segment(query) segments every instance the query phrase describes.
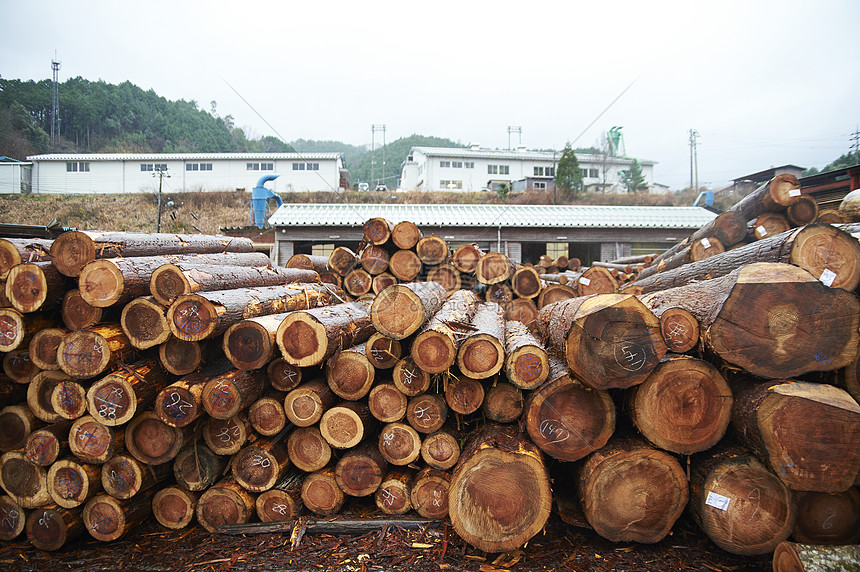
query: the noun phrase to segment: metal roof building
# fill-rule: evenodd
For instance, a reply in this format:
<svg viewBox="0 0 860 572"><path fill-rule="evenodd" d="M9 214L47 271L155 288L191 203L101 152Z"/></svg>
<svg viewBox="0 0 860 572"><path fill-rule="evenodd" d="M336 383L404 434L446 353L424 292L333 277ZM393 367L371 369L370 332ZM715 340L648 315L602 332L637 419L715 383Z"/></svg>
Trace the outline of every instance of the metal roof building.
<svg viewBox="0 0 860 572"><path fill-rule="evenodd" d="M363 222L374 217L381 217L395 223L406 220L416 223L424 234L441 236L453 246L475 242L484 248L507 253L515 262L533 262L547 251L547 245L566 245L569 254L589 263L595 260L608 260L640 251L654 252L668 247L714 218L715 214L701 207L646 207L566 205L562 206L540 205L362 204L283 204L268 220L276 231L273 259L281 265L295 253L312 253L312 247L322 245L356 247L363 237Z"/></svg>

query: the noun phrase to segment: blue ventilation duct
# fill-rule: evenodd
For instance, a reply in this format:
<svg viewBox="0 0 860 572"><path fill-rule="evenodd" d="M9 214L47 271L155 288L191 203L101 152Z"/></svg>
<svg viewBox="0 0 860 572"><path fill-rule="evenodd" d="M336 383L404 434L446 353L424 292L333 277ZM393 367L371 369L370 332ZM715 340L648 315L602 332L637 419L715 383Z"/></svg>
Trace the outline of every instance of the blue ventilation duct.
<svg viewBox="0 0 860 572"><path fill-rule="evenodd" d="M283 203L282 199L274 192L264 187L264 184L279 177L281 175L273 174L261 176L258 181L257 186L253 188L251 202L251 223L262 229L266 223L266 212L267 202L269 198L275 198L279 208Z"/></svg>

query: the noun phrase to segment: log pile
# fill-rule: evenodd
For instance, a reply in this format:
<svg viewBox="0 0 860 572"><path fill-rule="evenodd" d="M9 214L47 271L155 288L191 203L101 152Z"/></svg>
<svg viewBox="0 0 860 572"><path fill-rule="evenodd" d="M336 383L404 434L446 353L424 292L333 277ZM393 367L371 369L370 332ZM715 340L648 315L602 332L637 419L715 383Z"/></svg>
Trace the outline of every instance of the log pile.
<svg viewBox="0 0 860 572"><path fill-rule="evenodd" d="M296 254L284 270L241 260L251 254L161 247L157 256L130 237L87 232L41 248L62 263L46 258L11 265L9 274L30 272L30 298L6 285L18 305L0 308L0 341L5 342L0 418L1 539L22 535L42 550L55 550L84 534L111 541L149 517L171 529L197 524L213 533L224 527L293 521L303 515L332 518L352 499L369 498L382 513L449 520L457 534L483 552L508 552L523 546L544 527L555 502L564 520L616 542L656 543L665 538L685 509L720 548L741 555L768 554L792 535L799 544L855 543L860 511L860 407L856 400L860 314L847 263L822 262L837 276L828 284L790 256L790 249L854 248L853 230L813 224L778 245L778 259L725 258L731 270L642 293L617 291L649 262L645 257L583 268L578 260L544 258L535 265L515 265L508 257L467 245L452 251L440 237L423 237L413 223L370 219L358 253L341 247L326 258ZM97 320L65 318L65 300L79 294L77 318L97 307ZM144 242L169 246L169 238L148 235Z"/></svg>

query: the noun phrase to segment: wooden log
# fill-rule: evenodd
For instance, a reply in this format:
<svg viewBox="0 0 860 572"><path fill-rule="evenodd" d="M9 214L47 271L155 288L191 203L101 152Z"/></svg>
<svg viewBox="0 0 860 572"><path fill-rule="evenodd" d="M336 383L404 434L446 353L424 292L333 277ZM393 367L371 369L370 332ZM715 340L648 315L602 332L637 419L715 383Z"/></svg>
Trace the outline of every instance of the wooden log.
<svg viewBox="0 0 860 572"><path fill-rule="evenodd" d="M171 464L163 464L156 467L152 467L143 463L129 454L124 453L113 457L108 462L101 466L101 483L105 492L117 499L123 500L131 498L141 492L157 486L173 475Z"/></svg>
<svg viewBox="0 0 860 572"><path fill-rule="evenodd" d="M457 355L457 363L461 372L467 376L476 379L484 379L492 376L499 372L505 363L505 351L504 347L505 331L505 323L504 310L497 304L488 302L480 304L472 320L472 330L460 345Z"/></svg>
<svg viewBox="0 0 860 572"><path fill-rule="evenodd" d="M325 411L320 419L319 428L323 437L332 448L339 449L350 449L359 444L364 438L369 435L375 423L366 404L362 402L355 402L345 401Z"/></svg>
<svg viewBox="0 0 860 572"><path fill-rule="evenodd" d="M159 392L167 386L170 379L156 360L148 359L128 365L123 364L117 369L94 383L87 392L88 412L101 423L110 426L117 426L129 422L137 411L147 408L154 403Z"/></svg>
<svg viewBox="0 0 860 572"><path fill-rule="evenodd" d="M688 480L678 461L668 453L654 449L637 440L614 437L602 448L590 455L581 468L577 482L579 494L583 501L583 509L588 522L599 535L613 542L624 542L657 543L665 537L686 506L688 499Z"/></svg>
<svg viewBox="0 0 860 572"><path fill-rule="evenodd" d="M851 222L841 215L838 209L827 208L819 209L819 213L814 222L832 224L841 224Z"/></svg>
<svg viewBox="0 0 860 572"><path fill-rule="evenodd" d="M532 441L546 454L561 461L576 461L603 447L615 431L616 415L615 406L608 392L593 389L575 380L563 360L554 356L550 360L550 379L530 394L525 406L524 419L526 429Z"/></svg>
<svg viewBox="0 0 860 572"><path fill-rule="evenodd" d="M287 419L283 406L285 393L271 390L267 392L253 403L248 409L248 418L255 432L263 436L270 437L277 434L286 427Z"/></svg>
<svg viewBox="0 0 860 572"><path fill-rule="evenodd" d="M462 415L468 415L480 409L483 403L485 395L484 388L480 380L469 378L463 375L457 376L451 375L446 378L444 390L445 401L451 410Z"/></svg>
<svg viewBox="0 0 860 572"><path fill-rule="evenodd" d="M392 236L393 230L393 226L391 222L381 217L374 217L365 221L363 225L363 240L372 245L383 245L388 242Z"/></svg>
<svg viewBox="0 0 860 572"><path fill-rule="evenodd" d="M327 361L326 380L333 393L342 399L354 401L364 398L368 394L375 379L375 368L370 358L367 354L365 344L361 343L338 352Z"/></svg>
<svg viewBox="0 0 860 572"><path fill-rule="evenodd" d="M167 307L157 302L155 298L151 296L136 298L124 306L119 323L133 347L143 350L164 343L171 337L170 327L166 317Z"/></svg>
<svg viewBox="0 0 860 572"><path fill-rule="evenodd" d="M479 297L471 290L458 290L449 297L416 336L412 343L410 353L416 366L428 373L441 373L448 370L455 362L460 345L473 327L472 321L479 306Z"/></svg>
<svg viewBox="0 0 860 572"><path fill-rule="evenodd" d="M322 435L318 427L314 426L300 427L292 431L287 438L287 450L290 460L296 468L309 473L323 469L330 462L332 455L331 448Z"/></svg>
<svg viewBox="0 0 860 572"><path fill-rule="evenodd" d="M359 256L361 266L364 271L373 276L378 275L388 270L389 266L390 255L386 249L378 245L370 244L364 248Z"/></svg>
<svg viewBox="0 0 860 572"><path fill-rule="evenodd" d="M53 501L61 507L69 509L83 505L103 489L102 480L102 465L86 464L74 458L65 458L57 461L48 468L47 479L48 491Z"/></svg>
<svg viewBox="0 0 860 572"><path fill-rule="evenodd" d="M444 427L441 430L425 436L421 446L421 459L429 466L443 471L454 467L458 461L461 453L460 442L461 435L453 429Z"/></svg>
<svg viewBox="0 0 860 572"><path fill-rule="evenodd" d="M633 296L616 294L600 294L562 301L542 309L539 318L542 333L552 347L563 353L577 379L596 389L627 388L642 382L654 368L667 350L660 331L659 319L641 302Z"/></svg>
<svg viewBox="0 0 860 572"><path fill-rule="evenodd" d="M342 277L346 276L359 262L358 256L349 248L342 246L337 246L331 253L328 260L328 264L331 270L335 272Z"/></svg>
<svg viewBox="0 0 860 572"><path fill-rule="evenodd" d="M374 300L371 306L370 313L372 322L377 331L389 337L399 340L404 339L419 330L433 315L437 313L446 299L447 293L444 287L435 282L415 282L407 284L397 284L379 294Z"/></svg>
<svg viewBox="0 0 860 572"><path fill-rule="evenodd" d="M214 254L145 256L130 258L115 258L99 260L88 263L80 272L78 283L82 298L91 306L106 307L116 304L122 305L137 297L151 295L150 283L153 273L164 264L191 265L207 265L259 267L271 264L268 257L261 253L228 253L226 254Z"/></svg>
<svg viewBox="0 0 860 572"><path fill-rule="evenodd" d="M699 323L690 311L683 308L659 306L654 305L651 298L645 297L641 299L659 319L661 332L665 343L669 351L676 353L684 353L694 348L698 344L700 337Z"/></svg>
<svg viewBox="0 0 860 572"><path fill-rule="evenodd" d="M86 390L85 386L76 380L69 379L62 381L54 387L50 397L52 410L61 418L70 420L74 420L86 414L87 409Z"/></svg>
<svg viewBox="0 0 860 572"><path fill-rule="evenodd" d="M397 283L399 279L389 272L383 272L372 277L372 285L371 289L374 294L378 294L387 288Z"/></svg>
<svg viewBox="0 0 860 572"><path fill-rule="evenodd" d="M423 238L423 234L416 224L410 221L401 221L395 225L391 232L391 242L401 249L411 249L415 247L420 239Z"/></svg>
<svg viewBox="0 0 860 572"><path fill-rule="evenodd" d="M484 300L488 302L492 302L500 305L504 309L515 297L514 292L507 283L497 283L487 287L484 296Z"/></svg>
<svg viewBox="0 0 860 572"><path fill-rule="evenodd" d="M549 284L542 289L538 297L538 302L537 306L539 310L555 302L577 297L577 291L573 288L567 285L557 284Z"/></svg>
<svg viewBox="0 0 860 572"><path fill-rule="evenodd" d="M419 458L421 446L421 439L417 431L410 426L399 422L393 422L385 425L380 432L378 440L378 449L383 458L392 465L401 466L409 465Z"/></svg>
<svg viewBox="0 0 860 572"><path fill-rule="evenodd" d="M127 450L137 460L147 465L160 465L172 461L183 447L188 443L191 433L182 428L172 427L164 423L150 410L140 413L127 424L125 430L125 445Z"/></svg>
<svg viewBox="0 0 860 572"><path fill-rule="evenodd" d="M440 395L425 393L410 399L407 405L406 419L411 426L418 431L424 434L429 434L438 431L444 425L448 412L448 408L444 398Z"/></svg>
<svg viewBox="0 0 860 572"><path fill-rule="evenodd" d="M383 477L381 484L374 494L375 503L378 509L384 513L390 515L403 515L409 512L412 508L410 497L411 487L410 485L413 478L413 472L407 469L400 467L396 467L389 470L387 474Z"/></svg>
<svg viewBox="0 0 860 572"><path fill-rule="evenodd" d="M853 487L841 493L803 492L796 492L797 510L797 517L792 534L794 540L801 543L820 545L832 545L857 544L860 540L860 489Z"/></svg>
<svg viewBox="0 0 860 572"><path fill-rule="evenodd" d="M533 299L514 298L505 308L505 317L507 321L517 321L523 323L531 332L537 332L538 308Z"/></svg>
<svg viewBox="0 0 860 572"><path fill-rule="evenodd" d="M71 331L80 329L84 329L102 322L112 322L110 310L90 305L82 297L79 289L74 289L66 292L61 303L61 313L63 322L66 328Z"/></svg>
<svg viewBox="0 0 860 572"><path fill-rule="evenodd" d="M283 433L272 437L262 437L257 439L251 444L244 447L234 455L231 465L232 474L237 483L249 492L258 493L268 490L275 486L290 465L286 444L284 442Z"/></svg>
<svg viewBox="0 0 860 572"><path fill-rule="evenodd" d="M287 362L300 367L305 367L322 363L338 350L367 340L373 332L373 324L366 304L359 302L353 302L293 312L283 320L277 331L277 341L283 357Z"/></svg>
<svg viewBox="0 0 860 572"><path fill-rule="evenodd" d="M708 537L721 548L731 553L745 555L757 555L769 553L791 533L796 517L795 501L793 492L755 456L747 450L738 447L722 446L695 456L691 464L690 483L690 509L694 517Z"/></svg>
<svg viewBox="0 0 860 572"><path fill-rule="evenodd" d="M478 282L489 285L507 281L512 278L516 269L512 261L504 254L496 252L488 252L481 256L479 260L475 271L475 275Z"/></svg>
<svg viewBox="0 0 860 572"><path fill-rule="evenodd" d="M389 261L389 271L398 279L405 282L411 281L417 278L422 268L422 263L417 254L411 250L399 250L392 254Z"/></svg>
<svg viewBox="0 0 860 572"><path fill-rule="evenodd" d="M471 274L476 271L479 259L483 256L484 252L475 243L459 246L454 252L452 258L452 263L457 270L464 274Z"/></svg>
<svg viewBox="0 0 860 572"><path fill-rule="evenodd" d="M374 367L378 369L390 369L394 367L402 355L402 348L399 340L395 340L377 332L371 335L367 340L365 344L365 351Z"/></svg>
<svg viewBox="0 0 860 572"><path fill-rule="evenodd" d="M480 550L496 553L509 551L521 547L543 528L549 517L551 506L551 492L547 470L539 450L521 435L515 426L488 425L471 435L453 472L449 490L449 515L454 529L461 538Z"/></svg>
<svg viewBox="0 0 860 572"><path fill-rule="evenodd" d="M47 469L28 460L24 452L20 451L9 451L0 456L0 486L22 508L31 509L46 505L51 503L51 498L47 488Z"/></svg>
<svg viewBox="0 0 860 572"><path fill-rule="evenodd" d="M14 540L24 532L26 517L26 511L13 499L7 495L0 495L0 527L0 540L8 542Z"/></svg>
<svg viewBox="0 0 860 572"><path fill-rule="evenodd" d="M181 428L187 426L204 413L203 394L206 384L214 378L230 371L229 366L222 361L211 365L201 372L189 374L162 389L155 398L153 410L160 420L169 426Z"/></svg>
<svg viewBox="0 0 860 572"><path fill-rule="evenodd" d="M497 423L511 423L519 419L524 410L524 397L522 391L517 387L512 384L505 382L499 382L492 386L486 393L483 405L483 411L486 417L490 420Z"/></svg>
<svg viewBox="0 0 860 572"><path fill-rule="evenodd" d="M693 357L668 354L643 383L633 388L628 395L630 416L639 432L650 442L661 449L684 455L706 450L717 444L723 437L730 421L733 401L732 393L726 381L717 369L709 363Z"/></svg>
<svg viewBox="0 0 860 572"><path fill-rule="evenodd" d="M433 520L443 520L447 518L449 510L449 492L451 484L451 474L431 467L425 467L416 473L411 483L410 490L410 503L413 507L422 517Z"/></svg>
<svg viewBox="0 0 860 572"><path fill-rule="evenodd" d="M56 422L31 432L26 440L25 450L27 459L36 464L47 467L55 463L61 456L65 456L69 451L68 438L72 423L72 420L62 419Z"/></svg>
<svg viewBox="0 0 860 572"><path fill-rule="evenodd" d="M203 350L198 342L191 342L182 340L171 335L169 339L158 346L159 360L163 367L172 374L181 376L189 374L196 370L201 365L203 354Z"/></svg>
<svg viewBox="0 0 860 572"><path fill-rule="evenodd" d="M343 279L343 289L352 296L358 298L370 293L373 285L373 279L371 275L362 268L355 268L348 273Z"/></svg>
<svg viewBox="0 0 860 572"><path fill-rule="evenodd" d="M308 427L317 423L322 417L323 413L333 406L336 402L336 397L327 382L320 378L316 378L303 383L286 395L284 401L284 411L289 421L298 427Z"/></svg>
<svg viewBox="0 0 860 572"><path fill-rule="evenodd" d="M504 366L507 379L516 386L527 390L537 388L546 380L550 370L548 356L543 343L534 336L524 324L514 321L506 321L504 342L505 352L505 362Z"/></svg>
<svg viewBox="0 0 860 572"><path fill-rule="evenodd" d="M521 266L514 273L511 280L511 286L513 291L518 297L531 299L538 296L542 288L542 280L534 268L525 266Z"/></svg>
<svg viewBox="0 0 860 572"><path fill-rule="evenodd" d="M158 490L155 494L152 501L152 509L153 515L162 526L172 530L178 530L187 527L193 519L200 496L199 494L185 489L181 486L171 485Z"/></svg>
<svg viewBox="0 0 860 572"><path fill-rule="evenodd" d="M284 392L288 392L293 390L302 382L303 376L302 369L286 362L282 357L277 357L269 363L266 371L273 389Z"/></svg>
<svg viewBox="0 0 860 572"><path fill-rule="evenodd" d="M179 263L179 264L168 263L156 268L152 273L149 286L152 296L161 304L169 306L180 296L199 292L268 287L296 283L320 283L319 274L314 270L264 266L252 267Z"/></svg>
<svg viewBox="0 0 860 572"><path fill-rule="evenodd" d="M5 280L10 269L18 264L50 261L50 248L53 242L52 240L32 238L27 239L5 238L0 238L0 280Z"/></svg>
<svg viewBox="0 0 860 572"><path fill-rule="evenodd" d="M610 294L618 292L618 282L608 269L595 266L591 266L583 272L577 281L577 291L580 296L585 296L593 294Z"/></svg>
<svg viewBox="0 0 860 572"><path fill-rule="evenodd" d="M228 457L217 455L201 441L196 441L192 444L182 449L173 461L173 470L176 481L184 490L198 492L208 489L223 473L228 461Z"/></svg>
<svg viewBox="0 0 860 572"><path fill-rule="evenodd" d="M64 295L68 288L66 279L51 262L22 263L10 269L5 283L5 295L14 308L23 313L28 313L40 310L50 310L60 306Z"/></svg>
<svg viewBox="0 0 860 572"><path fill-rule="evenodd" d="M788 541L784 541L775 548L773 558L773 572L835 572L852 570L860 559L860 545L826 546L807 545Z"/></svg>
<svg viewBox="0 0 860 572"><path fill-rule="evenodd" d="M310 270L316 271L317 273L330 272L331 270L328 264L328 257L319 255L310 255L297 253L290 257L290 258L284 266L286 268Z"/></svg>
<svg viewBox="0 0 860 572"><path fill-rule="evenodd" d="M244 415L237 415L227 419L208 418L204 427L203 434L204 441L214 454L223 456L236 454L247 441L251 432L250 424Z"/></svg>
<svg viewBox="0 0 860 572"><path fill-rule="evenodd" d="M34 365L42 370L56 370L61 369L57 360L58 355L57 351L62 338L69 332L62 328L50 327L37 331L31 339L28 347L30 358ZM0 324L2 324L2 314L0 314Z"/></svg>
<svg viewBox="0 0 860 572"><path fill-rule="evenodd" d="M306 475L297 471L289 471L270 489L257 496L255 503L255 508L257 515L261 522L282 522L297 519L302 513L304 508L301 499L301 487Z"/></svg>
<svg viewBox="0 0 860 572"><path fill-rule="evenodd" d="M345 501L345 495L336 482L334 467L330 466L308 474L303 482L301 496L304 506L309 510L321 516L332 516L340 511Z"/></svg>
<svg viewBox="0 0 860 572"><path fill-rule="evenodd" d="M751 239L756 240L760 240L766 237L777 235L790 230L793 226L782 213L763 213L755 219L748 223L748 231Z"/></svg>
<svg viewBox="0 0 860 572"><path fill-rule="evenodd" d="M462 287L462 283L459 271L452 265L443 263L430 268L427 275L427 281L436 282L444 287L448 296L458 291Z"/></svg>
<svg viewBox="0 0 860 572"><path fill-rule="evenodd" d="M11 379L4 375L0 374L0 409L9 405L22 403L26 401L26 396L27 386L22 384L18 384Z"/></svg>
<svg viewBox="0 0 860 572"><path fill-rule="evenodd" d="M278 327L288 313L277 313L244 319L230 326L224 333L222 344L224 354L237 369L246 370L252 370L264 367L275 358L277 345L275 339Z"/></svg>
<svg viewBox="0 0 860 572"><path fill-rule="evenodd" d="M434 235L432 236L426 236L420 239L415 246L416 254L423 264L430 265L440 264L446 261L450 255L450 251L447 242L442 238Z"/></svg>
<svg viewBox="0 0 860 572"><path fill-rule="evenodd" d="M65 373L58 371L44 371L34 375L27 389L27 403L34 415L46 423L53 423L62 419L54 410L51 399L53 391L58 384L70 378Z"/></svg>
<svg viewBox="0 0 860 572"><path fill-rule="evenodd" d="M27 517L25 528L27 538L30 543L39 550L48 551L58 550L71 541L84 534L85 526L82 516L84 508L69 509L53 506L49 507L41 507L31 512Z"/></svg>
<svg viewBox="0 0 860 572"><path fill-rule="evenodd" d="M732 424L736 437L762 459L791 489L827 492L843 492L852 486L860 469L860 405L843 390L830 385L801 382L748 383L741 387L735 387L735 400L732 416Z"/></svg>
<svg viewBox="0 0 860 572"><path fill-rule="evenodd" d="M764 212L780 212L798 200L801 195L800 184L795 176L787 173L783 173L776 176L762 185L731 207L730 211L739 215L743 220L748 221L752 220Z"/></svg>
<svg viewBox="0 0 860 572"><path fill-rule="evenodd" d="M369 440L345 453L335 465L335 481L344 494L355 497L362 497L374 494L379 487L385 474L388 470L388 465L381 454L375 440Z"/></svg>
<svg viewBox="0 0 860 572"><path fill-rule="evenodd" d="M754 375L771 379L785 379L798 376L810 371L839 369L852 360L857 346L858 303L854 295L839 288L828 288L803 269L787 264L757 263L745 266L723 277L648 294L642 301L648 307L680 307L691 312L700 324L702 337L707 347L723 360Z"/></svg>
<svg viewBox="0 0 860 572"><path fill-rule="evenodd" d="M44 330L52 328L55 323L42 313L34 314L23 314L13 308L0 308L0 352L11 352L19 349L28 351L33 339L40 335ZM56 369L56 348L54 348L54 364L47 364L49 368L41 368L41 364L44 360L34 361L34 365L42 369ZM38 358L41 358L44 352L40 347L36 347L40 350Z"/></svg>
<svg viewBox="0 0 860 572"><path fill-rule="evenodd" d="M398 390L408 397L413 397L425 392L429 389L431 382L431 377L429 373L419 367L415 362L411 356L407 356L397 362L392 373L393 382Z"/></svg>
<svg viewBox="0 0 860 572"><path fill-rule="evenodd" d="M268 377L265 372L258 370L252 371L230 370L225 373L217 376L209 380L204 387L201 396L201 401L205 410L211 417L219 419L227 419L246 409L263 394L268 384Z"/></svg>
<svg viewBox="0 0 860 572"><path fill-rule="evenodd" d="M204 492L201 496L197 505L196 514L198 522L204 529L210 532L215 532L221 525L230 524L245 523L249 521L255 510L255 497L244 489L232 478L224 478Z"/></svg>
<svg viewBox="0 0 860 572"><path fill-rule="evenodd" d="M391 423L399 421L405 417L408 402L408 398L392 383L388 382L384 382L376 385L370 390L368 397L368 406L371 413L378 421L385 423Z"/></svg>
<svg viewBox="0 0 860 572"><path fill-rule="evenodd" d="M116 429L100 424L93 416L86 415L75 420L70 430L69 437L69 446L72 453L79 459L87 463L100 465L106 462L116 454L122 451L125 443L125 431Z"/></svg>
<svg viewBox="0 0 860 572"><path fill-rule="evenodd" d="M19 349L6 353L3 357L3 371L8 378L19 384L29 384L34 376L40 371L31 360L27 349Z"/></svg>
<svg viewBox="0 0 860 572"><path fill-rule="evenodd" d="M58 348L58 362L62 370L71 377L79 379L92 378L115 368L119 362L128 363L133 360L135 350L119 324L104 324L70 332L62 340Z"/></svg>

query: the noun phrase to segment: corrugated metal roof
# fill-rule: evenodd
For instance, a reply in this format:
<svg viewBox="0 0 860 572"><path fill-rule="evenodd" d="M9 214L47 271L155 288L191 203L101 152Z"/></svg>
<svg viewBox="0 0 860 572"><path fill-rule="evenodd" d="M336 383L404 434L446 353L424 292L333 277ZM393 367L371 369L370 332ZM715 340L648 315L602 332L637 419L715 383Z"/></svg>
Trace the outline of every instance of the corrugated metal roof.
<svg viewBox="0 0 860 572"><path fill-rule="evenodd" d="M616 206L536 205L447 205L425 204L284 204L269 218L269 224L275 226L360 226L370 218L381 217L395 223L405 220L411 221L420 226L439 226L443 227L476 226L594 228L698 228L714 218L715 214L701 207Z"/></svg>
<svg viewBox="0 0 860 572"><path fill-rule="evenodd" d="M119 160L132 161L169 161L192 160L263 160L267 159L300 160L316 159L321 160L335 160L343 154L331 152L333 153L159 153L124 153L102 154L47 154L28 156L27 159L31 161L115 161Z"/></svg>
<svg viewBox="0 0 860 572"><path fill-rule="evenodd" d="M479 149L467 148L447 148L414 146L411 150L417 150L430 157L476 158L485 159L547 161L558 160L561 155L561 150L555 153L548 151ZM597 154L577 153L577 158L583 162L596 162L605 160L612 163L625 164L630 162L633 158L621 157L605 157ZM639 159L642 164L655 165L656 161L644 159Z"/></svg>

